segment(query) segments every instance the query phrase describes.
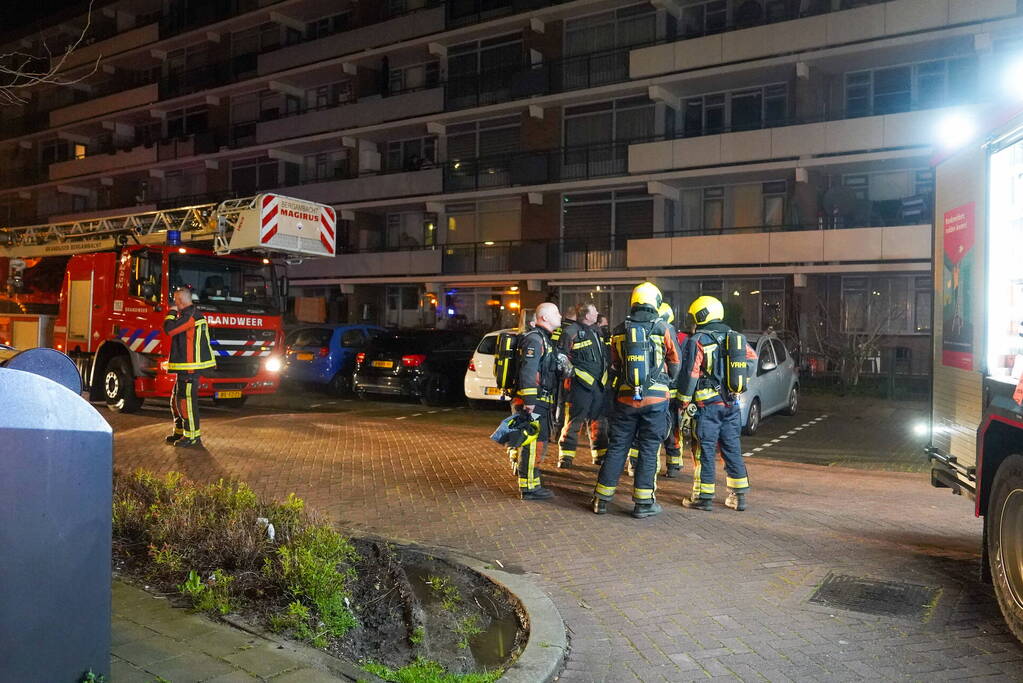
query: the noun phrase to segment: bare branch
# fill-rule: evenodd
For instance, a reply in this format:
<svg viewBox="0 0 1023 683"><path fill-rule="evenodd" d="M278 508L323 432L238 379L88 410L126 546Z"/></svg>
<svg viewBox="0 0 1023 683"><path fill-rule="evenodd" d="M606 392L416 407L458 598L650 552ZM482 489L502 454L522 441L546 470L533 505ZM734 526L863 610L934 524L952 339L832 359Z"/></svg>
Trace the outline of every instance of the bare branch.
<svg viewBox="0 0 1023 683"><path fill-rule="evenodd" d="M27 90L45 84L65 86L80 82L96 73L100 60L98 56L90 70L75 78L68 79L60 76L70 55L81 46L86 37L91 26L93 4L94 0L90 0L86 17L86 23L74 42L67 46L59 58L55 58L45 39L41 41L46 56L31 55L20 51L0 54L0 106L24 104L29 100ZM46 67L41 69L32 65L41 61L46 61Z"/></svg>

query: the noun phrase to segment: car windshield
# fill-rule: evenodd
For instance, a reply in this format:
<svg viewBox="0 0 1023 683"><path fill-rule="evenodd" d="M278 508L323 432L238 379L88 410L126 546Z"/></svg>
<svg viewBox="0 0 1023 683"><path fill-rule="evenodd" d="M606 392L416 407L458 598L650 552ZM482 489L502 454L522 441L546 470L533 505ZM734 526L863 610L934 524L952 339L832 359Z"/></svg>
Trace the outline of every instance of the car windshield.
<svg viewBox="0 0 1023 683"><path fill-rule="evenodd" d="M272 270L269 265L226 258L172 254L170 258L170 291L182 286L191 288L197 306L202 310L257 313L271 315L280 314Z"/></svg>
<svg viewBox="0 0 1023 683"><path fill-rule="evenodd" d="M324 328L305 328L293 332L289 334L285 344L290 346L301 347L328 347L332 334L332 330Z"/></svg>

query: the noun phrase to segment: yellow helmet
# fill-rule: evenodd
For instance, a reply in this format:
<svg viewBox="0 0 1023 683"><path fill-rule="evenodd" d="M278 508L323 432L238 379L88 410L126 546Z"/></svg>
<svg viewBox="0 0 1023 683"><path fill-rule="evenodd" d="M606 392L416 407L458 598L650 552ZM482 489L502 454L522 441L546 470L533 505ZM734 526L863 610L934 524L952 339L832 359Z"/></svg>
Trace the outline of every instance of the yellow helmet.
<svg viewBox="0 0 1023 683"><path fill-rule="evenodd" d="M689 317L698 325L702 325L709 322L722 320L724 316L723 304L717 298L710 296L699 296L691 305L688 310Z"/></svg>
<svg viewBox="0 0 1023 683"><path fill-rule="evenodd" d="M675 318L672 307L666 302L662 302L658 309L658 314L663 321L669 324L673 323Z"/></svg>
<svg viewBox="0 0 1023 683"><path fill-rule="evenodd" d="M648 307L654 311L658 311L662 303L662 296L661 292L657 286L650 282L643 282L635 287L632 293L630 301L630 308L634 308L638 306L644 306Z"/></svg>

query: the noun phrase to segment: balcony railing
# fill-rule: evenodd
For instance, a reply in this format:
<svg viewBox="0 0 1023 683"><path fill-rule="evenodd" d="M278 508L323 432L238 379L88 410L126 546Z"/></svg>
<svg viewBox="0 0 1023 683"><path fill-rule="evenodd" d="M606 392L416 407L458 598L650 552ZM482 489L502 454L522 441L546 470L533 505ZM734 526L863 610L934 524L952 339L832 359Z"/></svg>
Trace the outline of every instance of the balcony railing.
<svg viewBox="0 0 1023 683"><path fill-rule="evenodd" d="M615 248L610 237L589 239L523 240L442 245L442 274L491 274L521 272L580 272L617 270L626 268L626 252L624 248Z"/></svg>
<svg viewBox="0 0 1023 683"><path fill-rule="evenodd" d="M628 147L632 140L581 147L569 147L551 150L527 151L498 156L452 161L444 163L444 192L470 191L500 187L538 185L623 175L628 172Z"/></svg>
<svg viewBox="0 0 1023 683"><path fill-rule="evenodd" d="M566 3L572 0L447 0L446 25L450 28L470 25L523 12Z"/></svg>
<svg viewBox="0 0 1023 683"><path fill-rule="evenodd" d="M170 9L160 17L160 35L162 39L259 9L270 7L284 0L204 0L200 2L193 1L172 3Z"/></svg>

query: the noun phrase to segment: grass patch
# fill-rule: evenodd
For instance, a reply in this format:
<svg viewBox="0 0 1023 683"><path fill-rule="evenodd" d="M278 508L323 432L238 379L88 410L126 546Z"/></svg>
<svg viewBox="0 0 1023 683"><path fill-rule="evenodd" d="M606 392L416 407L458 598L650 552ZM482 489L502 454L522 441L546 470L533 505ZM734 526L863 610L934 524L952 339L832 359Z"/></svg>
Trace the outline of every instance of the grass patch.
<svg viewBox="0 0 1023 683"><path fill-rule="evenodd" d="M278 503L265 503L244 483L223 481L204 486L187 481L177 472L160 478L142 470L129 475L115 477L113 511L114 552L130 569L163 590L180 592L199 611L221 616L246 605L255 608L275 631L284 632L323 648L330 637L340 638L357 624L350 602L349 584L355 576L353 566L358 558L349 540L330 527L315 520L306 511L303 501L293 495Z"/></svg>
<svg viewBox="0 0 1023 683"><path fill-rule="evenodd" d="M430 576L425 581L426 583L438 597L441 601L443 608L448 611L455 611L461 602L461 597L456 586L446 577L434 576Z"/></svg>
<svg viewBox="0 0 1023 683"><path fill-rule="evenodd" d="M417 658L414 662L399 669L392 669L382 664L371 661L362 663L362 668L384 680L394 683L492 683L500 678L504 671L498 670L482 673L457 674L447 673L439 663L421 658Z"/></svg>
<svg viewBox="0 0 1023 683"><path fill-rule="evenodd" d="M455 633L459 635L458 647L466 650L469 646L469 641L475 636L483 632L478 615L474 614L469 614L463 619L459 621L453 629Z"/></svg>

